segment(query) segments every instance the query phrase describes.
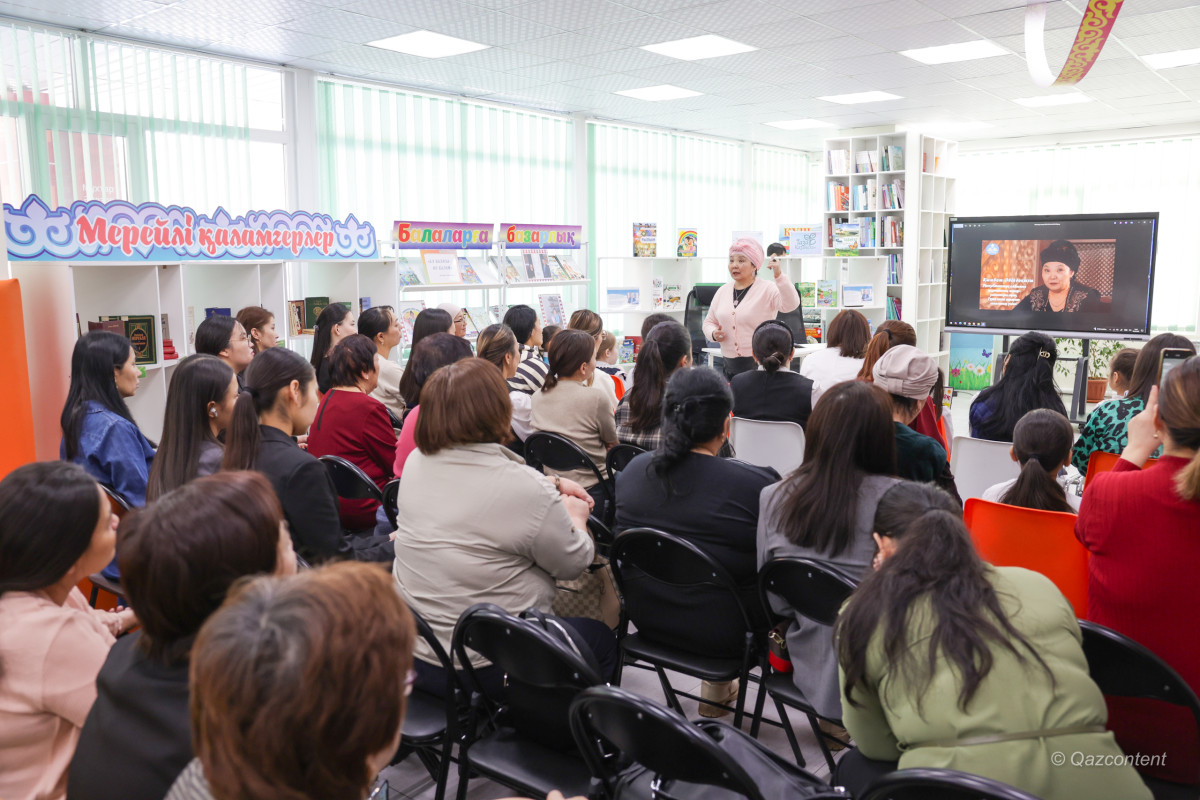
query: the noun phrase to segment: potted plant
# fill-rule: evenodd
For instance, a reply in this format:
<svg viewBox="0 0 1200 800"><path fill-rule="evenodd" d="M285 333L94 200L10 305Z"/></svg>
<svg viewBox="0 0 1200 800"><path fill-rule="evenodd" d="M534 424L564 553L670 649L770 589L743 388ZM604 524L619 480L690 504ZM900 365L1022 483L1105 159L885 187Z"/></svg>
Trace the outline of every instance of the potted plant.
<svg viewBox="0 0 1200 800"><path fill-rule="evenodd" d="M1128 344L1117 340L1095 339L1090 341L1086 399L1087 403L1094 404L1103 401L1108 385L1108 368L1113 356ZM1074 378L1074 361L1082 353L1082 342L1078 339L1055 339L1058 350L1058 358L1055 370L1068 381Z"/></svg>

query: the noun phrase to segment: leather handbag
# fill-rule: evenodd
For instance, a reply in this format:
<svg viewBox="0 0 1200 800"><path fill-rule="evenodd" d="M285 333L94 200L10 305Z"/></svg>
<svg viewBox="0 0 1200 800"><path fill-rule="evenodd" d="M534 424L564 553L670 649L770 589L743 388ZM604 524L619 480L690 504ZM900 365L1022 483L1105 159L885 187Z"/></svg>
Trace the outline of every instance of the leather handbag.
<svg viewBox="0 0 1200 800"><path fill-rule="evenodd" d="M555 598L552 603L552 612L560 617L583 617L601 621L614 630L619 625L620 605L611 568L607 559L599 558L576 580L558 580Z"/></svg>

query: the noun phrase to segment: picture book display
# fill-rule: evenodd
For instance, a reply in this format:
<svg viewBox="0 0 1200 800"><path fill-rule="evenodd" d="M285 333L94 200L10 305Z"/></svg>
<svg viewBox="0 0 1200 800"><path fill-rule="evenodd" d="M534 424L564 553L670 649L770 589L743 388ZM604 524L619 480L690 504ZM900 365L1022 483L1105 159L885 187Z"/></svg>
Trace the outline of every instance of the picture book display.
<svg viewBox="0 0 1200 800"><path fill-rule="evenodd" d="M780 226L780 233L779 242L784 245L786 256L821 256L821 227L818 223L808 225Z"/></svg>
<svg viewBox="0 0 1200 800"><path fill-rule="evenodd" d="M651 280L651 297L652 301L651 306L656 311L664 309L664 282L662 278L654 276Z"/></svg>
<svg viewBox="0 0 1200 800"><path fill-rule="evenodd" d="M656 235L657 227L655 223L633 223L633 256L638 257L656 257Z"/></svg>
<svg viewBox="0 0 1200 800"><path fill-rule="evenodd" d="M306 297L304 300L304 326L308 332L312 332L321 313L329 304L329 297Z"/></svg>
<svg viewBox="0 0 1200 800"><path fill-rule="evenodd" d="M231 308L223 307L205 307L205 319L215 316L222 316L231 317L233 316Z"/></svg>
<svg viewBox="0 0 1200 800"><path fill-rule="evenodd" d="M435 285L461 284L463 280L459 270L458 258L452 252L421 250L421 256L429 284Z"/></svg>
<svg viewBox="0 0 1200 800"><path fill-rule="evenodd" d="M135 365L145 365L154 364L158 362L154 319L153 315L126 315L100 317L102 323L109 323L109 327L103 329L125 336L129 341L133 351ZM89 330L94 329L89 321Z"/></svg>
<svg viewBox="0 0 1200 800"><path fill-rule="evenodd" d="M287 305L288 319L288 328L289 336L299 336L305 333L311 333L311 331L305 329L305 300L290 300Z"/></svg>
<svg viewBox="0 0 1200 800"><path fill-rule="evenodd" d="M504 317L511 305L492 304L488 309L488 316L490 320L490 324L498 324L502 322Z"/></svg>
<svg viewBox="0 0 1200 800"><path fill-rule="evenodd" d="M816 305L816 284L813 282L798 282L797 287L800 299L800 307L803 309L814 308Z"/></svg>
<svg viewBox="0 0 1200 800"><path fill-rule="evenodd" d="M372 303L371 299L368 295L367 297L359 297L359 312L360 314L365 311L372 307Z"/></svg>
<svg viewBox="0 0 1200 800"><path fill-rule="evenodd" d="M483 282L476 269L469 258L462 256L457 257L458 265L458 270L461 282L465 284L477 285Z"/></svg>
<svg viewBox="0 0 1200 800"><path fill-rule="evenodd" d="M640 289L636 287L609 287L606 291L606 309L611 310L630 310L638 308L640 301Z"/></svg>
<svg viewBox="0 0 1200 800"><path fill-rule="evenodd" d="M692 228L679 228L677 234L677 251L676 255L679 257L696 257L698 254L698 234L696 229Z"/></svg>
<svg viewBox="0 0 1200 800"><path fill-rule="evenodd" d="M398 278L400 286L410 286L421 285L422 281L417 271L417 266L415 262L407 257L400 257L398 260Z"/></svg>
<svg viewBox="0 0 1200 800"><path fill-rule="evenodd" d="M163 356L164 360L174 360L179 358L178 354L173 344L170 332L167 313L162 313L160 321L161 323L161 331L163 342Z"/></svg>
<svg viewBox="0 0 1200 800"><path fill-rule="evenodd" d="M816 305L820 308L830 308L837 307L838 303L838 282L834 280L818 280L816 289L817 293L816 298Z"/></svg>
<svg viewBox="0 0 1200 800"><path fill-rule="evenodd" d="M662 307L664 311L683 310L683 304L682 285L675 283L664 284L663 291L663 303Z"/></svg>
<svg viewBox="0 0 1200 800"><path fill-rule="evenodd" d="M417 300L413 301L400 301L396 303L395 312L402 332L402 347L411 347L413 335L413 325L417 316L425 307L424 301Z"/></svg>
<svg viewBox="0 0 1200 800"><path fill-rule="evenodd" d="M833 248L836 256L857 256L860 244L860 222L841 222L835 225L833 231Z"/></svg>
<svg viewBox="0 0 1200 800"><path fill-rule="evenodd" d="M560 254L555 256L568 276L568 280L585 280L586 276L583 271L577 268L571 255L564 254Z"/></svg>
<svg viewBox="0 0 1200 800"><path fill-rule="evenodd" d="M842 307L860 307L874 305L874 286L870 284L846 284L842 286Z"/></svg>
<svg viewBox="0 0 1200 800"><path fill-rule="evenodd" d="M488 325L486 308L478 307L463 307L463 315L466 328L465 338L472 340L477 338L480 330Z"/></svg>
<svg viewBox="0 0 1200 800"><path fill-rule="evenodd" d="M548 325L556 325L560 327L565 327L567 323L562 297L560 294L541 294L538 299L541 312L541 322L543 328Z"/></svg>
<svg viewBox="0 0 1200 800"><path fill-rule="evenodd" d="M498 276L503 276L504 282L511 283L520 282L521 278L520 273L510 257L502 256L490 256L489 260L493 268Z"/></svg>

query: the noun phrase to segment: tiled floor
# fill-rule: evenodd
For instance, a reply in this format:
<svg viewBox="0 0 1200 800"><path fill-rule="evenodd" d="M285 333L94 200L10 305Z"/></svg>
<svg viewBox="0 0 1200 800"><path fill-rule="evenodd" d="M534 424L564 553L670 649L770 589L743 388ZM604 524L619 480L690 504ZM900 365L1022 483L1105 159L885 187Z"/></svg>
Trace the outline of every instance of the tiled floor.
<svg viewBox="0 0 1200 800"><path fill-rule="evenodd" d="M415 756L411 756L403 762L384 771L393 798L409 798L413 800L434 800L433 781ZM823 780L829 780L829 770L806 720L802 715L791 713L790 717L808 770ZM622 687L665 704L665 698L656 675L652 671L627 667L623 672ZM467 797L471 800L494 800L513 796L512 790L482 778L471 779ZM779 727L763 724L758 740L777 753L791 761L792 756L785 732ZM700 684L699 680L670 672L672 687L699 695ZM685 714L690 719L698 719L698 703L681 698ZM776 721L780 718L769 698L765 705L764 718ZM752 685L746 700L747 713L752 710L756 697L757 685ZM453 798L458 785L453 768L446 796ZM732 724L732 714L720 720ZM742 728L748 732L750 723L747 719Z"/></svg>

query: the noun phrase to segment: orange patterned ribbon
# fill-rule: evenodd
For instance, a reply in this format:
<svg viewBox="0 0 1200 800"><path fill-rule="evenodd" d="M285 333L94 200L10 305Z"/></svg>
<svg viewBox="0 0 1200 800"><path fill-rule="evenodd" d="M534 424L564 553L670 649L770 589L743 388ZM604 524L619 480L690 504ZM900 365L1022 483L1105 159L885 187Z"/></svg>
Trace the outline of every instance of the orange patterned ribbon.
<svg viewBox="0 0 1200 800"><path fill-rule="evenodd" d="M1082 80L1099 57L1106 41L1111 32L1124 0L1089 0L1074 41L1063 67L1056 79L1052 80L1052 85L1073 85ZM1031 46L1030 25L1032 20L1037 20L1033 24L1038 25L1035 42L1043 42L1044 20L1044 3L1035 3L1027 7L1026 43L1031 72L1039 85L1051 85L1050 81L1038 80L1038 71L1045 75L1050 72L1045 58L1044 45L1031 47L1041 52L1028 52ZM1040 59L1044 69L1035 70L1033 59Z"/></svg>

